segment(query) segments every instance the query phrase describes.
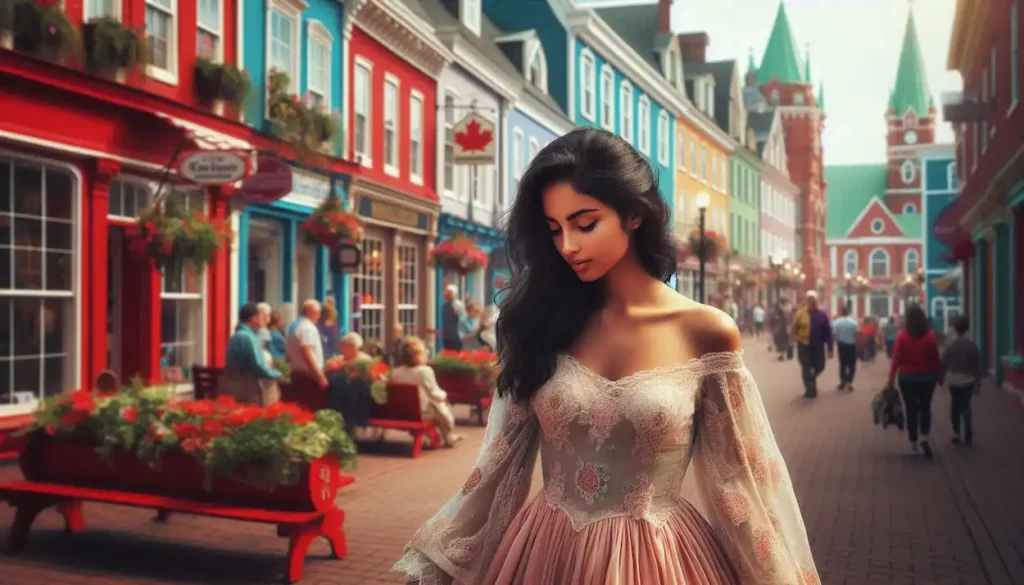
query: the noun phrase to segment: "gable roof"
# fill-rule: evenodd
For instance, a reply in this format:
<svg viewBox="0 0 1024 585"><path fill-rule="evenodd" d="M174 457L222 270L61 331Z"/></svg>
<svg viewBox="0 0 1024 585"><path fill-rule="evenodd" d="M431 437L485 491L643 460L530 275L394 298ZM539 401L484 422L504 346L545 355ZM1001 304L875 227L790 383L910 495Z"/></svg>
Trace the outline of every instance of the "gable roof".
<svg viewBox="0 0 1024 585"><path fill-rule="evenodd" d="M643 60L652 66L661 75L662 69L658 55L674 41L674 34L659 32L659 9L656 3L652 4L595 8L594 12L627 44L637 52Z"/></svg>
<svg viewBox="0 0 1024 585"><path fill-rule="evenodd" d="M894 216L898 224L906 237L911 238L921 238L923 234L923 218L921 214L917 213L909 214L908 212Z"/></svg>
<svg viewBox="0 0 1024 585"><path fill-rule="evenodd" d="M758 154L763 155L764 151L764 147L771 136L772 129L776 118L776 110L772 109L764 112L748 112L747 120L748 126L754 133L757 144Z"/></svg>
<svg viewBox="0 0 1024 585"><path fill-rule="evenodd" d="M827 184L826 195L827 210L826 215L826 239L840 239L845 237L850 228L876 196L883 197L887 187L887 164L874 164L872 165L857 165L827 166L824 170L825 179Z"/></svg>
<svg viewBox="0 0 1024 585"><path fill-rule="evenodd" d="M703 63L707 71L713 76L715 84L715 120L722 129L729 133L731 112L730 104L731 92L733 85L733 76L737 65L735 60L721 61Z"/></svg>

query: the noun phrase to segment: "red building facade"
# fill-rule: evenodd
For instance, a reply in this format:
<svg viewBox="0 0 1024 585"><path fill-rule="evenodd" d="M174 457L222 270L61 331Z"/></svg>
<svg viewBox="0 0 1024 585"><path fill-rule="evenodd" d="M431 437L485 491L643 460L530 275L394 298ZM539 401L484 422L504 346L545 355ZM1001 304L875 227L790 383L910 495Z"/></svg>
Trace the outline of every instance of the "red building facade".
<svg viewBox="0 0 1024 585"><path fill-rule="evenodd" d="M351 186L349 202L364 221L363 264L352 276L353 304L351 330L360 332L363 338L390 343L398 325L408 334L434 328L434 272L428 265L428 252L437 234L437 222L441 208L436 189L437 121L437 79L453 57L436 38L431 24L411 12L398 0L359 3L346 18L346 27L349 104L346 114L348 123L349 157L363 167Z"/></svg>

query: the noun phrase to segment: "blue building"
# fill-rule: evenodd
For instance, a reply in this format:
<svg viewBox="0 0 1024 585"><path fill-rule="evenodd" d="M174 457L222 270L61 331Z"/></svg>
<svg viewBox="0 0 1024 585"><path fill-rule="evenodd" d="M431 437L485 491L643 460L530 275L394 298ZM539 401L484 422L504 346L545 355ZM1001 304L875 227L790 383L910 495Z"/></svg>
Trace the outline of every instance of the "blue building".
<svg viewBox="0 0 1024 585"><path fill-rule="evenodd" d="M945 243L934 234L932 229L941 213L957 199L959 192L954 145L938 145L920 154L924 173L922 215L925 223L923 246L925 281L925 305L938 330L945 331L950 318L963 312L962 293L958 267L952 257L952 252Z"/></svg>
<svg viewBox="0 0 1024 585"><path fill-rule="evenodd" d="M293 191L279 201L263 204L249 204L235 216L237 237L234 250L233 289L238 292L233 304L264 301L281 310L287 320L294 318L302 301L308 298L324 299L337 295L336 304L342 312L340 324L348 321L344 277L332 277L328 269L326 248L304 244L299 227L309 214L333 189L344 198L345 177L293 167ZM343 5L333 0L252 0L239 4L242 11L239 36L241 63L250 73L254 87L246 106L246 122L268 133L274 130L267 111L268 84L271 68L287 73L290 80L288 92L340 114L344 102ZM325 154L337 157L342 153L343 133L340 129L324 148Z"/></svg>

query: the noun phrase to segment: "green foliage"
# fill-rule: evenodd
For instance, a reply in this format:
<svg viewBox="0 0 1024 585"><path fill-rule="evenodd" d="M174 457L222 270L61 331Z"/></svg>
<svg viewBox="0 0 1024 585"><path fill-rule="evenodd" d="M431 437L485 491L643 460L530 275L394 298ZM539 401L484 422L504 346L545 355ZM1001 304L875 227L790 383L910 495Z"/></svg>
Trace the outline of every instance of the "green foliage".
<svg viewBox="0 0 1024 585"><path fill-rule="evenodd" d="M268 91L268 116L274 127L275 132L299 151L307 154L317 152L335 135L338 129L338 114L316 105L308 92L303 98L289 92L291 81L287 73L272 68L270 72Z"/></svg>
<svg viewBox="0 0 1024 585"><path fill-rule="evenodd" d="M135 252L151 258L162 270L168 266L189 263L199 271L212 261L217 251L233 237L229 220L214 220L199 212L189 214L176 197L170 197L141 212L134 229L130 234L133 238L131 249Z"/></svg>
<svg viewBox="0 0 1024 585"><path fill-rule="evenodd" d="M289 362L286 359L281 358L273 360L275 369L279 371L281 375L278 382L286 384L291 383L291 367Z"/></svg>
<svg viewBox="0 0 1024 585"><path fill-rule="evenodd" d="M116 19L108 17L104 17L93 20L83 26L83 33L86 43L86 68L92 71L106 73L122 69L135 69L146 60L146 48L143 36Z"/></svg>
<svg viewBox="0 0 1024 585"><path fill-rule="evenodd" d="M205 58L199 58L196 63L195 71L196 77L196 90L201 100L205 101L222 100L232 103L240 110L244 108L252 90L252 83L247 71L239 69L231 64L217 63Z"/></svg>

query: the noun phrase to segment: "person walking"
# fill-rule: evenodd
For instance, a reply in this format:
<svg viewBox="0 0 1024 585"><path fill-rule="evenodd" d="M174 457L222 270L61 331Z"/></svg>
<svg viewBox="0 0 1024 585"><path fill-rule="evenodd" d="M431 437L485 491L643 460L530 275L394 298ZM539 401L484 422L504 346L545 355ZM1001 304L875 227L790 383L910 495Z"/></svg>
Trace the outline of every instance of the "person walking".
<svg viewBox="0 0 1024 585"><path fill-rule="evenodd" d="M963 442L967 445L971 445L973 441L972 410L971 405L972 397L980 391L981 381L984 375L981 363L980 350L977 344L966 336L969 326L969 322L966 316L958 316L953 325L957 335L946 344L941 354L939 378L945 385L951 396L951 417L954 434L953 444L961 444L961 421L963 425Z"/></svg>
<svg viewBox="0 0 1024 585"><path fill-rule="evenodd" d="M834 322L832 327L838 353L840 383L837 389L853 391L853 382L856 371L857 359L857 338L859 331L859 327L855 319L850 316L850 306L844 303L840 311L840 317Z"/></svg>
<svg viewBox="0 0 1024 585"><path fill-rule="evenodd" d="M465 309L462 303L457 298L459 289L455 284L449 284L445 289L443 298L441 326L442 349L447 350L461 351L463 347L462 332L462 323L465 318Z"/></svg>
<svg viewBox="0 0 1024 585"><path fill-rule="evenodd" d="M884 337L887 356L892 360L895 341L900 330L900 325L897 316L894 315L889 317L884 328Z"/></svg>
<svg viewBox="0 0 1024 585"><path fill-rule="evenodd" d="M239 309L239 325L234 335L229 339L226 351L225 368L218 381L217 395L231 396L241 403L267 406L279 400L280 394L277 382L281 375L264 356L267 350L263 349L259 334L260 329L265 326L264 317L257 305L247 302Z"/></svg>
<svg viewBox="0 0 1024 585"><path fill-rule="evenodd" d="M760 336L764 327L765 315L765 310L762 304L758 303L752 310L752 319L754 327L754 333L756 338L760 338Z"/></svg>
<svg viewBox="0 0 1024 585"><path fill-rule="evenodd" d="M297 318L289 328L286 341L286 356L291 367L293 380L298 373L311 377L323 388L327 389L328 381L324 373L324 367L325 361L321 335L317 325L322 311L321 303L314 299L309 299L303 303L301 315Z"/></svg>
<svg viewBox="0 0 1024 585"><path fill-rule="evenodd" d="M812 398L817 397L817 378L825 368L826 347L829 359L834 355L832 329L827 315L818 308L816 291L811 290L806 293L805 302L794 316L791 331L793 340L797 345L797 354L805 390L805 397Z"/></svg>
<svg viewBox="0 0 1024 585"><path fill-rule="evenodd" d="M931 424L931 404L941 365L939 348L924 309L915 304L906 309L905 328L897 334L894 344L887 383L891 388L897 380L904 403L908 435L913 455L922 452L930 459L933 454L929 439Z"/></svg>

